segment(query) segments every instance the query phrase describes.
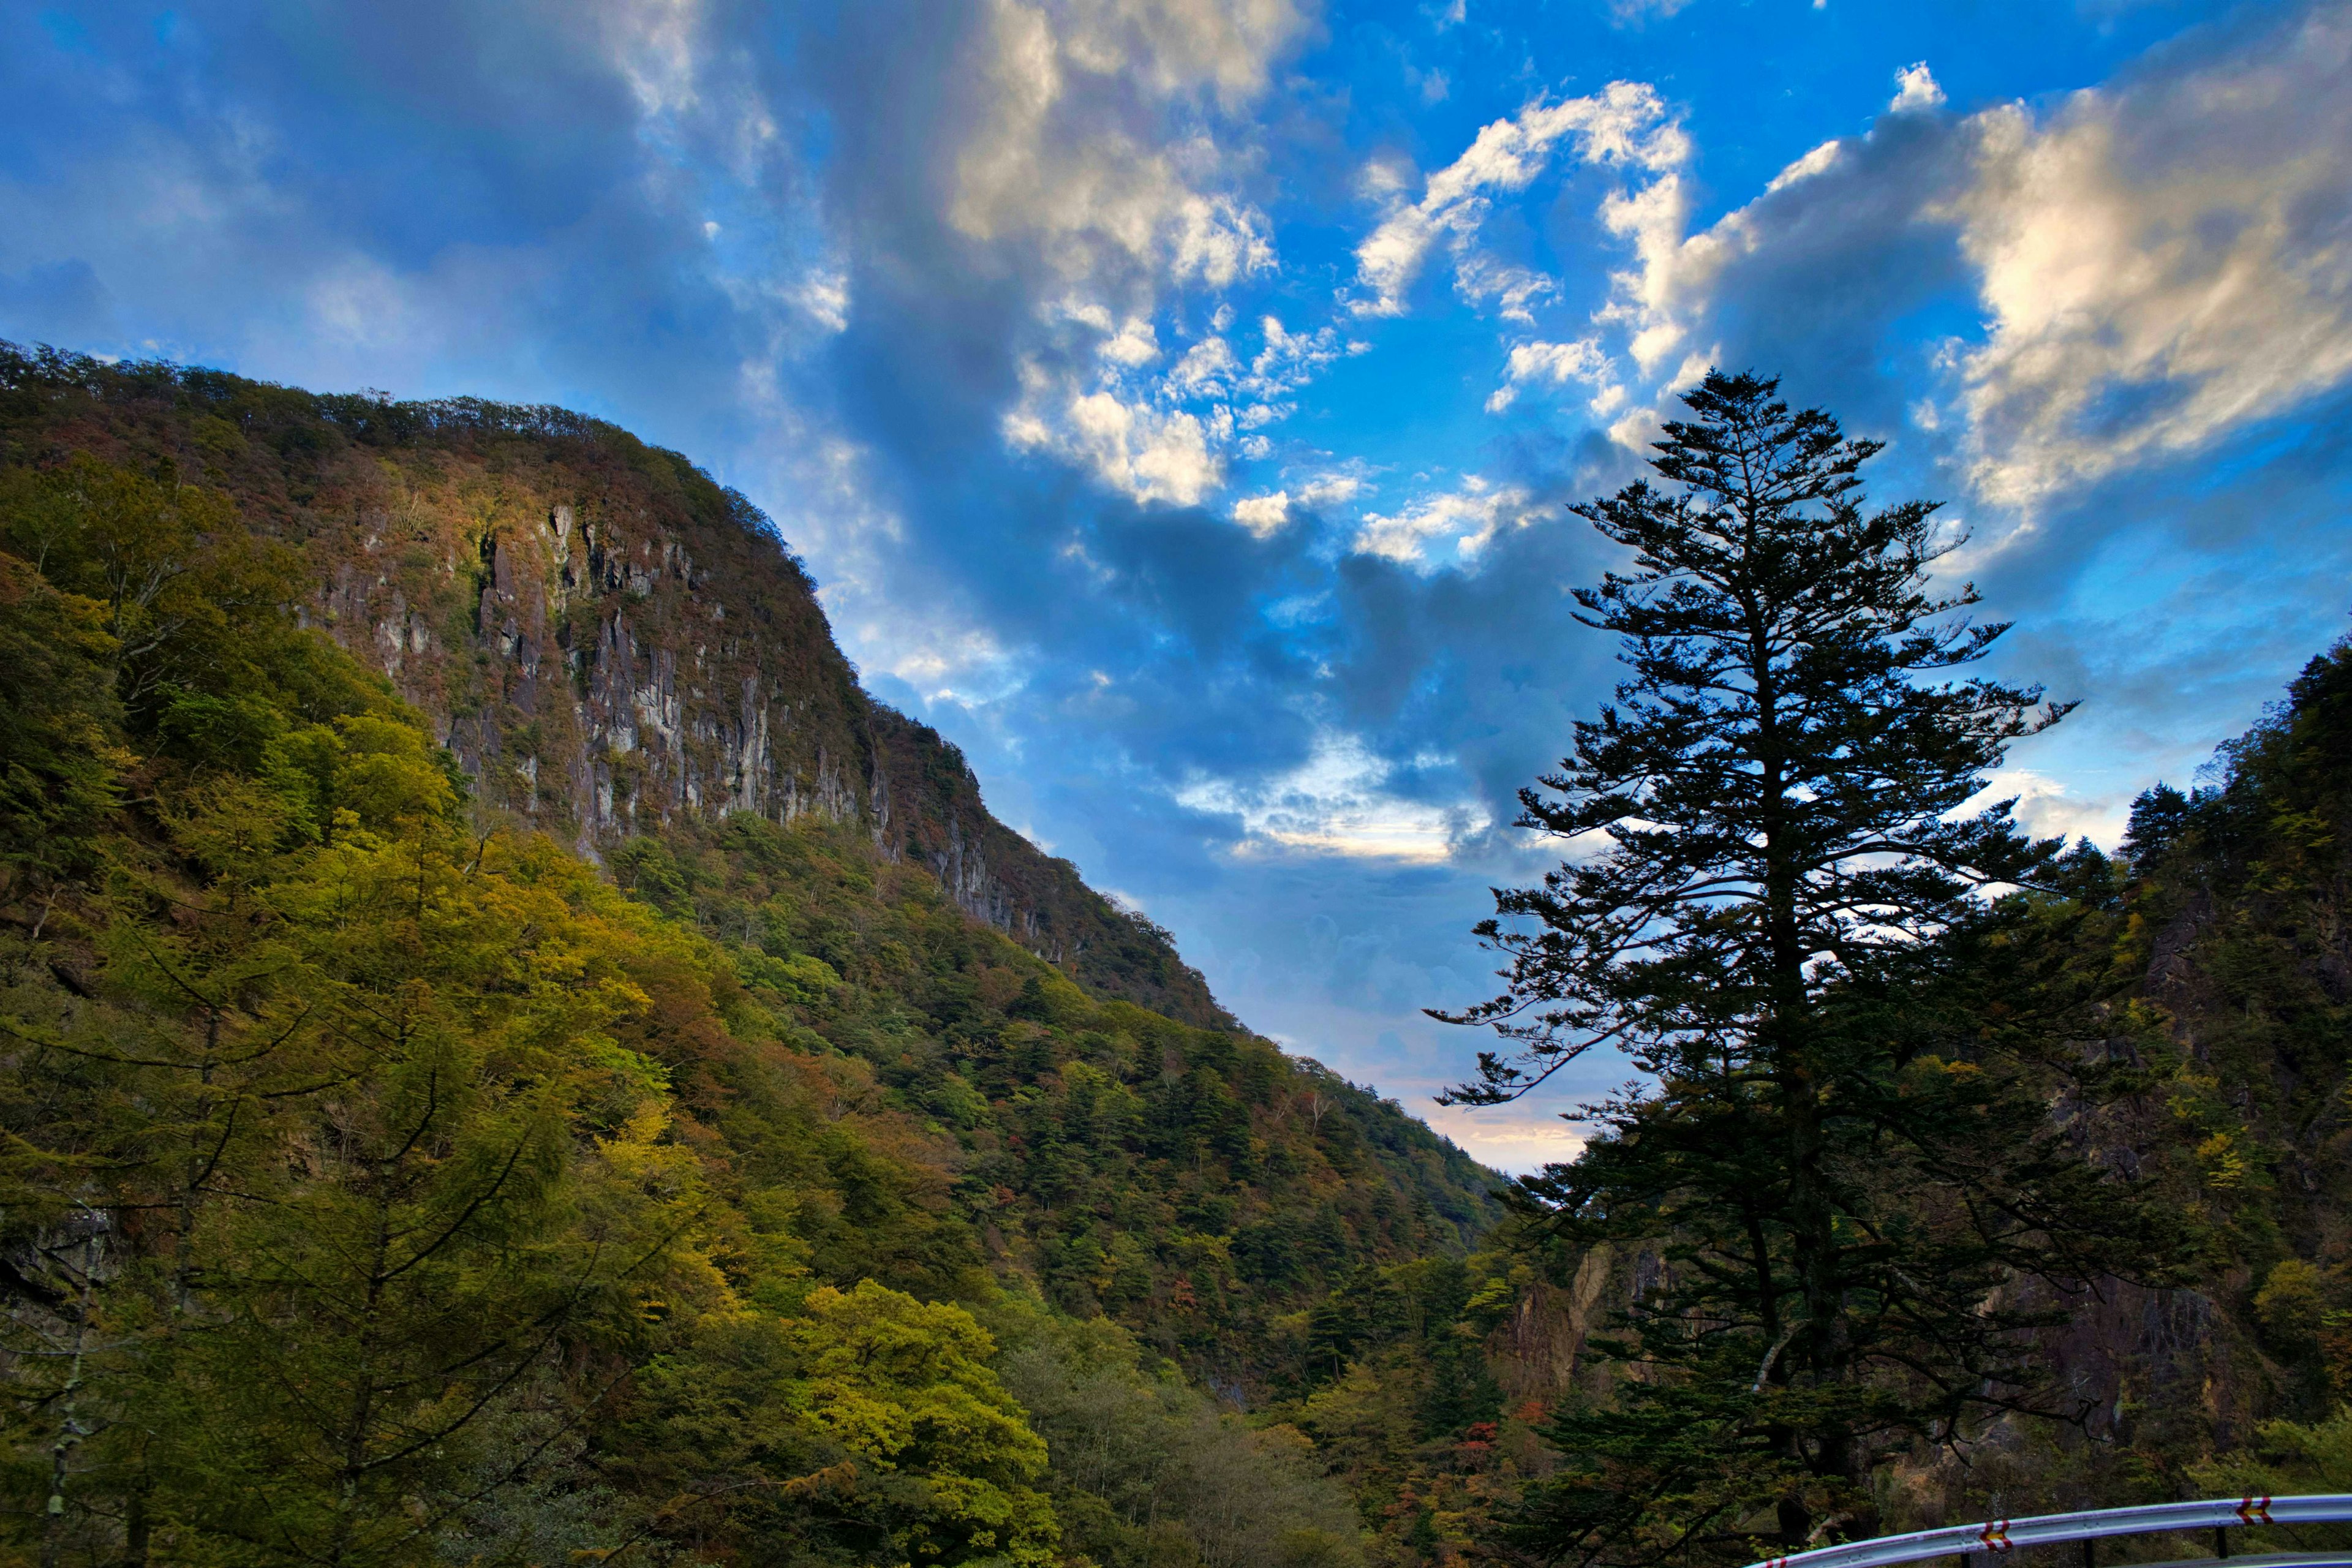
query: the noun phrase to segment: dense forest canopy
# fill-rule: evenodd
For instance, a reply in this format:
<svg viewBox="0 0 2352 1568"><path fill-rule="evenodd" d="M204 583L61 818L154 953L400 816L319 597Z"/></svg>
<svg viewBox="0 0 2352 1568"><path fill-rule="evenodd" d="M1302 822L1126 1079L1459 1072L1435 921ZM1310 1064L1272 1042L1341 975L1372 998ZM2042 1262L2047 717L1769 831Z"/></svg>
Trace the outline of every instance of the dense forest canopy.
<svg viewBox="0 0 2352 1568"><path fill-rule="evenodd" d="M1721 920L1688 925L1685 973L1653 967L1604 999L1643 1018L1656 1091L1603 1108L1587 1154L1513 1193L1393 1105L1234 1026L1165 942L994 823L960 755L857 690L801 569L759 515L677 457L561 411L316 396L205 372L6 350L0 368L0 1555L46 1563L1017 1563L1106 1568L1654 1559L1736 1562L1796 1542L1957 1517L2352 1479L2352 1243L2346 1176L2352 651L2326 653L2195 791L2151 790L2118 856L2014 840L1952 858L2031 890L1990 902L1918 880L1872 894L1935 903L1908 941L1805 979L1803 1038L1759 1037L1769 964L1709 1004L1697 977L1751 934ZM1974 741L1918 771L1895 748L1873 763L1922 824L2017 730L2022 694L1976 693ZM1834 471L1796 542L1846 527ZM1793 1051L1824 1098L1809 1121L1784 1092ZM1900 555L1909 521L1848 521ZM2078 1247L2093 1220L2130 1247Z"/></svg>

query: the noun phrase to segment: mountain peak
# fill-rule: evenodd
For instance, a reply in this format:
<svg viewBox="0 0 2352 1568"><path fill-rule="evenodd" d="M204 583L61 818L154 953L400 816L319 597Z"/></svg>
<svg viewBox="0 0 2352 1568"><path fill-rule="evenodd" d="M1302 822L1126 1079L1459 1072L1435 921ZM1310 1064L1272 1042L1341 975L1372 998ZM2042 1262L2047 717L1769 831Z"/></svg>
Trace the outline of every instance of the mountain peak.
<svg viewBox="0 0 2352 1568"><path fill-rule="evenodd" d="M317 594L298 611L390 680L431 720L487 805L511 811L599 859L632 836L743 811L785 825L811 816L862 827L884 857L923 865L960 906L1093 990L1202 1027L1237 1027L1163 931L1089 889L1071 862L1050 856L992 816L963 754L933 730L872 699L836 645L810 574L764 513L677 453L649 446L614 425L561 409L460 398L425 402L311 394L213 371L154 363L110 365L82 356L0 345L0 371L19 435L226 489L254 521L306 552Z"/></svg>

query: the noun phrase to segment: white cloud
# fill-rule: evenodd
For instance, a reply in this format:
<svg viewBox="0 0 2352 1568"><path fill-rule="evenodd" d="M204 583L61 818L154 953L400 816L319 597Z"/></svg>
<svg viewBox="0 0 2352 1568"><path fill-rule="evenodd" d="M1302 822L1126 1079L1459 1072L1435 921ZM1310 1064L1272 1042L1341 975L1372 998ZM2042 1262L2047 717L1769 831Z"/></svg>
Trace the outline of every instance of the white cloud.
<svg viewBox="0 0 2352 1568"><path fill-rule="evenodd" d="M1243 498L1235 502L1233 514L1234 521L1261 540L1269 538L1286 523L1289 515L1290 499L1286 491L1277 491L1271 494Z"/></svg>
<svg viewBox="0 0 2352 1568"><path fill-rule="evenodd" d="M2337 7L2315 12L2267 49L2115 92L2080 92L2046 125L2014 106L1976 117L1976 181L1948 212L1960 221L1962 248L1979 271L1990 339L1961 360L1979 487L1988 498L2021 506L2138 460L2191 452L2225 430L2284 411L2352 375L2352 15Z"/></svg>
<svg viewBox="0 0 2352 1568"><path fill-rule="evenodd" d="M1260 540L1270 538L1289 523L1296 507L1314 511L1342 504L1353 499L1363 489L1363 481L1352 473L1335 471L1318 475L1298 487L1295 497L1289 489L1238 499L1233 506L1233 520Z"/></svg>
<svg viewBox="0 0 2352 1568"><path fill-rule="evenodd" d="M1649 374L1683 342L1687 330L1673 310L1673 294L1686 248L1684 237L1691 195L1680 176L1670 173L1637 192L1614 194L1603 204L1602 219L1611 232L1633 242L1636 267L1612 276L1615 297L1601 319L1632 325L1635 329L1629 349L1643 374Z"/></svg>
<svg viewBox="0 0 2352 1568"><path fill-rule="evenodd" d="M1125 399L1110 389L1068 395L1055 406L1056 385L1032 365L1024 368L1028 395L1003 422L1004 438L1016 448L1046 451L1090 468L1102 482L1139 501L1192 505L1223 482L1223 463L1210 447L1208 429L1195 415Z"/></svg>
<svg viewBox="0 0 2352 1568"><path fill-rule="evenodd" d="M1083 450L1103 478L1140 501L1161 500L1194 505L1208 489L1222 482L1222 467L1208 449L1200 422L1190 414L1180 412L1163 414L1143 405L1123 403L1108 393L1098 393L1077 399L1069 411Z"/></svg>
<svg viewBox="0 0 2352 1568"><path fill-rule="evenodd" d="M1532 1173L1547 1164L1573 1163L1588 1141L1556 1112L1531 1108L1524 1104L1502 1107L1416 1106L1412 1109L1432 1129L1449 1138L1485 1164L1507 1174Z"/></svg>
<svg viewBox="0 0 2352 1568"><path fill-rule="evenodd" d="M1364 177L1368 190L1397 190L1387 216L1357 249L1358 286L1370 293L1350 301L1357 314L1401 315L1405 295L1434 246L1444 241L1456 257L1457 275L1473 299L1503 298L1506 310L1521 310L1549 282L1496 268L1478 256L1475 243L1494 193L1523 190L1545 170L1559 142L1569 140L1586 162L1623 164L1657 174L1678 166L1688 158L1689 141L1651 86L1620 80L1599 94L1550 104L1538 97L1514 118L1489 122L1454 163L1429 177L1420 202L1402 205L1401 182L1392 165L1368 164Z"/></svg>
<svg viewBox="0 0 2352 1568"><path fill-rule="evenodd" d="M1358 195L1370 204L1390 205L1402 198L1416 173L1410 160L1395 154L1375 154L1359 169L1356 183Z"/></svg>
<svg viewBox="0 0 2352 1568"><path fill-rule="evenodd" d="M1897 113L1927 110L1941 106L1946 100L1946 93L1933 77L1926 62L1921 61L1897 70L1895 77L1897 90L1888 105L1889 112Z"/></svg>
<svg viewBox="0 0 2352 1568"><path fill-rule="evenodd" d="M1305 31L1308 18L1289 0L1064 0L1055 8L1065 28L1065 47L1073 63L1097 75L1130 74L1166 96L1206 87L1230 105L1244 104L1264 91L1271 60Z"/></svg>
<svg viewBox="0 0 2352 1568"><path fill-rule="evenodd" d="M1367 512L1353 542L1354 551L1430 571L1444 563L1432 559L1432 546L1442 546L1459 563L1474 560L1504 526L1524 527L1540 514L1528 489L1517 486L1497 486L1475 475L1465 476L1459 489L1421 497L1392 516Z"/></svg>
<svg viewBox="0 0 2352 1568"><path fill-rule="evenodd" d="M1780 170L1767 185L1767 193L1776 192L1799 181L1810 178L1825 171L1838 162L1843 143L1834 139L1818 145Z"/></svg>
<svg viewBox="0 0 2352 1568"><path fill-rule="evenodd" d="M1333 472L1318 476L1302 487L1298 499L1300 504L1311 508L1322 508L1342 504L1354 499L1363 489L1363 480L1356 475L1343 472Z"/></svg>
<svg viewBox="0 0 2352 1568"><path fill-rule="evenodd" d="M1193 398L1222 395L1243 370L1225 339L1214 335L1194 343L1168 374L1165 384L1176 396Z"/></svg>
<svg viewBox="0 0 2352 1568"><path fill-rule="evenodd" d="M1171 273L1178 281L1197 281L1222 289L1245 275L1269 270L1276 266L1275 251L1265 217L1255 208L1227 195L1203 196L1187 193L1176 205Z"/></svg>
<svg viewBox="0 0 2352 1568"><path fill-rule="evenodd" d="M1326 729L1317 735L1308 759L1288 773L1266 780L1243 782L1196 774L1174 794L1179 804L1195 811L1238 818L1253 844L1350 857L1418 862L1444 860L1458 839L1484 830L1489 818L1474 801L1441 805L1408 798L1385 788L1396 770L1357 736ZM1440 765L1449 759L1428 759Z"/></svg>
<svg viewBox="0 0 2352 1568"><path fill-rule="evenodd" d="M1277 317L1267 315L1261 321L1264 346L1251 363L1249 377L1237 384L1259 397L1272 397L1305 385L1315 374L1339 356L1342 348L1336 330L1328 325L1311 333L1287 331Z"/></svg>
<svg viewBox="0 0 2352 1568"><path fill-rule="evenodd" d="M1551 279L1528 268L1501 262L1474 248L1457 256L1456 288L1460 296L1475 305L1496 300L1496 313L1506 320L1534 325L1533 304L1559 291Z"/></svg>
<svg viewBox="0 0 2352 1568"><path fill-rule="evenodd" d="M1118 332L1102 344L1098 351L1104 358L1127 367L1138 367L1158 358L1160 352L1152 322L1140 318L1130 317L1122 325Z"/></svg>
<svg viewBox="0 0 2352 1568"><path fill-rule="evenodd" d="M1097 353L1108 367L1099 385L1086 388L1070 370L1048 371L1034 363L1024 369L1023 403L1005 423L1005 435L1014 445L1082 457L1105 480L1136 498L1194 502L1223 479L1216 448L1230 446L1253 461L1271 455L1271 442L1258 431L1294 414L1297 404L1288 396L1344 352L1340 337L1328 325L1312 332L1291 332L1273 315L1262 319L1263 348L1244 367L1222 334L1197 341L1157 383L1137 387L1119 373L1145 365L1160 353L1151 323L1131 317L1113 335L1109 312L1097 306L1064 303L1057 312L1106 336Z"/></svg>
<svg viewBox="0 0 2352 1568"><path fill-rule="evenodd" d="M1012 661L1009 653L990 631L978 626L940 626L905 628L885 644L885 668L931 701L954 700L970 704L990 700L1002 692L988 689L1016 684L1005 674Z"/></svg>
<svg viewBox="0 0 2352 1568"><path fill-rule="evenodd" d="M1064 341L1024 364L1021 403L1002 422L1010 445L1064 456L1132 498L1193 504L1223 482L1223 449L1267 450L1264 439L1237 434L1288 412L1276 395L1303 381L1315 360L1268 347L1281 364L1244 370L1223 334L1231 312L1220 304L1214 335L1192 344L1162 377L1138 374L1163 359L1160 298L1171 287L1219 292L1276 265L1269 222L1233 183L1249 165L1254 126L1236 113L1265 92L1273 65L1309 26L1297 0L986 0L985 25L965 71L977 104L949 154L945 220L975 244L1013 247L1042 258L1064 296L1038 314ZM1094 333L1092 368L1072 353L1070 325ZM1305 333L1292 340L1330 359L1338 348ZM1251 398L1238 422L1232 400Z"/></svg>
<svg viewBox="0 0 2352 1568"><path fill-rule="evenodd" d="M2126 793L2085 799L2070 791L2064 782L2030 769L2007 767L1989 775L1986 787L1961 808L1963 812L1976 811L2000 800L2015 800L2015 816L2028 832L2037 837L2086 837L2112 851L2121 842L2128 816L2130 797Z"/></svg>
<svg viewBox="0 0 2352 1568"><path fill-rule="evenodd" d="M803 311L828 331L837 333L846 329L850 306L850 295L846 275L842 270L827 268L811 272L793 293L792 298Z"/></svg>
<svg viewBox="0 0 2352 1568"><path fill-rule="evenodd" d="M1298 36L1306 20L1287 0L1069 0L1054 7L996 0L978 77L985 85L983 112L963 139L947 215L955 229L981 242L1031 236L1070 279L1090 278L1113 258L1171 279L1220 288L1275 264L1265 216L1232 192L1203 188L1198 174L1223 166L1221 152L1203 134L1186 143L1160 144L1139 137L1117 118L1073 107L1092 98L1073 89L1111 79L1160 105L1204 94L1232 108L1263 92L1271 59Z"/></svg>
<svg viewBox="0 0 2352 1568"><path fill-rule="evenodd" d="M1859 245L1883 244L1897 229L1945 226L1976 272L1987 334L1980 343L1954 339L1940 360L1956 390L1944 407L1926 403L1913 422L1959 427L1979 499L2030 514L2050 499L2134 465L2185 456L2248 422L2277 416L2352 378L2352 190L2341 174L2352 156L2352 12L2323 6L2228 54L2175 57L2176 68L2075 95L2046 118L2016 104L1984 110L1951 125L1946 140L1884 157L1877 137L1824 143L1784 169L1755 201L1686 236L1687 197L1673 173L1612 201L1603 216L1635 251L1601 320L1631 333L1626 351L1647 378L1715 353L1705 334L1729 277L1780 268L1824 240L1828 202ZM1926 108L1939 91L1923 66L1898 72L1897 110ZM1635 409L1612 433L1630 447L1647 439L1654 415ZM1814 182L1845 182L1815 195Z"/></svg>
<svg viewBox="0 0 2352 1568"><path fill-rule="evenodd" d="M1582 380L1596 386L1596 403L1612 394L1622 399L1622 390L1607 384L1612 363L1593 338L1567 342L1529 342L1514 346L1507 362L1504 383L1485 405L1489 413L1501 413L1511 405L1520 389L1530 383L1544 382L1559 386L1572 379Z"/></svg>
<svg viewBox="0 0 2352 1568"><path fill-rule="evenodd" d="M630 85L641 113L650 119L693 110L702 97L697 65L709 54L698 25L708 19L703 7L679 0L637 0L589 9L583 18L599 30L612 61Z"/></svg>

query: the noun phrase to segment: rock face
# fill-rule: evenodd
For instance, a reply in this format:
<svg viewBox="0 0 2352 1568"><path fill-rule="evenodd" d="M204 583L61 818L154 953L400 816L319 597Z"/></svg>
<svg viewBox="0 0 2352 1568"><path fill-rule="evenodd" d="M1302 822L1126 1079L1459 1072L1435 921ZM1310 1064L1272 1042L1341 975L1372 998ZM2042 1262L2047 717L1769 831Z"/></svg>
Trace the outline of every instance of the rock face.
<svg viewBox="0 0 2352 1568"><path fill-rule="evenodd" d="M7 440L19 458L78 448L228 489L253 524L304 549L318 587L299 613L378 668L433 719L487 805L510 810L594 855L630 837L747 811L784 824L812 816L861 826L885 855L927 866L963 908L1093 987L1197 1025L1234 1025L1161 931L1087 889L1076 870L994 820L962 755L934 731L871 700L835 643L811 579L762 514L676 454L647 447L614 426L560 411L460 401L425 405L314 395L209 372L121 366L0 348Z"/></svg>

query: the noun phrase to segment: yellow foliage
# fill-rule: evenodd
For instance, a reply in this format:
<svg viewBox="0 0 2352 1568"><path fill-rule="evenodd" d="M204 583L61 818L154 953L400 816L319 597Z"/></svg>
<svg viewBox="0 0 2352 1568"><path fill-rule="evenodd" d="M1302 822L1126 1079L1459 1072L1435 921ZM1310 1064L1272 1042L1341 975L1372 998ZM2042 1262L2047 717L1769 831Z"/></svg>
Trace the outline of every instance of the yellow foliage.
<svg viewBox="0 0 2352 1568"><path fill-rule="evenodd" d="M948 1537L961 1539L975 1554L1000 1554L1013 1564L1052 1564L1059 1533L1049 1502L1033 1488L1046 1469L1046 1448L989 1364L994 1342L967 1310L949 1303L925 1303L866 1279L847 1293L826 1286L810 1294L793 1332L807 1377L793 1401L810 1424L851 1451L888 1468L920 1472L929 1494L933 1518L909 1527L915 1556L939 1556Z"/></svg>

